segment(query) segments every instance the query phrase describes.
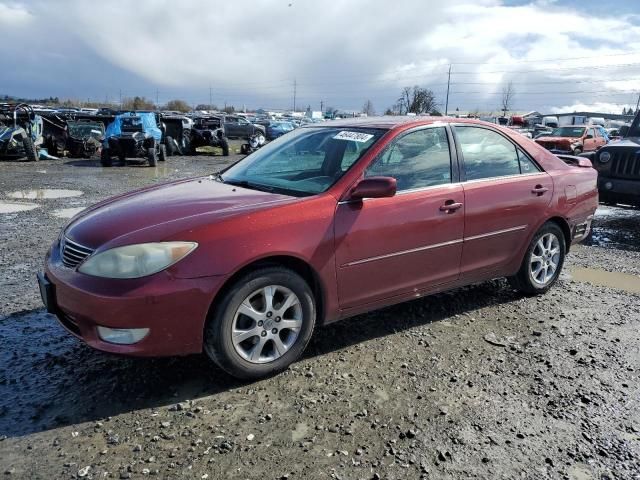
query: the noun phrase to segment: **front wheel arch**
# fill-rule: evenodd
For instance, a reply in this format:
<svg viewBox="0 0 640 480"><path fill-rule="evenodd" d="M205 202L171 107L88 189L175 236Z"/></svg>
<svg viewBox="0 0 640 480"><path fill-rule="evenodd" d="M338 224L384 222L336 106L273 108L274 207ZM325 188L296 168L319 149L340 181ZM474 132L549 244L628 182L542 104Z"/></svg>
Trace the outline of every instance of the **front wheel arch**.
<svg viewBox="0 0 640 480"><path fill-rule="evenodd" d="M288 255L277 255L259 259L245 265L233 273L225 282L216 294L211 303L207 316L207 322L216 307L224 297L229 289L242 277L253 271L268 267L281 267L288 268L302 277L307 283L313 292L316 310L316 319L317 325L323 325L325 320L326 290L317 272L305 261L297 257ZM206 327L206 321L203 327L203 332Z"/></svg>

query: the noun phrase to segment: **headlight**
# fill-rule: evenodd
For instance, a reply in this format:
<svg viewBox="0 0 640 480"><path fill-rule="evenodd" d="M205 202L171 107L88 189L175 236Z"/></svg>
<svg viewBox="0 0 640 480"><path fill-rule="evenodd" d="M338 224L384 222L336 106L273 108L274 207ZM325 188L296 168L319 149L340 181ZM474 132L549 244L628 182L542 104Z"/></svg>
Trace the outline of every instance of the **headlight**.
<svg viewBox="0 0 640 480"><path fill-rule="evenodd" d="M602 163L606 163L610 161L611 157L610 153L606 151L599 154L599 161Z"/></svg>
<svg viewBox="0 0 640 480"><path fill-rule="evenodd" d="M191 242L162 242L131 245L111 249L90 257L79 267L78 271L88 275L108 278L125 279L144 277L158 272L165 269L174 264L189 254L197 247L197 243Z"/></svg>

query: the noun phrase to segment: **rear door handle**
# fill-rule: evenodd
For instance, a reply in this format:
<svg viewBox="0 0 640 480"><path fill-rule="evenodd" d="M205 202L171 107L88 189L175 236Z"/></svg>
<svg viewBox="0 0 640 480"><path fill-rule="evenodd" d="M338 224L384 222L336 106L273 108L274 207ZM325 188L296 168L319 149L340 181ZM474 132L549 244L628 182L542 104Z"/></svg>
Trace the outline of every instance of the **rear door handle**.
<svg viewBox="0 0 640 480"><path fill-rule="evenodd" d="M453 200L447 200L444 205L440 206L439 209L444 212L451 213L456 211L461 208L462 208L463 204L463 203L456 202Z"/></svg>
<svg viewBox="0 0 640 480"><path fill-rule="evenodd" d="M545 187L541 185L537 185L530 191L533 193L538 195L538 196L542 195L549 190Z"/></svg>

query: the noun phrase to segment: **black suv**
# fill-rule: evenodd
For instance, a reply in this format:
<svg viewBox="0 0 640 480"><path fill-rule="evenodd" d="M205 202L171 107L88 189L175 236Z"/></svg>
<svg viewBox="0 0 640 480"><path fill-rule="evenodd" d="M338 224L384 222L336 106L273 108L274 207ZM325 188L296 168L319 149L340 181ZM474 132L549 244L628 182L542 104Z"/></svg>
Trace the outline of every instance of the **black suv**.
<svg viewBox="0 0 640 480"><path fill-rule="evenodd" d="M589 156L594 166L598 171L598 185L600 201L610 204L615 204L619 203L640 206L640 112L638 112L625 137L620 140L611 142Z"/></svg>

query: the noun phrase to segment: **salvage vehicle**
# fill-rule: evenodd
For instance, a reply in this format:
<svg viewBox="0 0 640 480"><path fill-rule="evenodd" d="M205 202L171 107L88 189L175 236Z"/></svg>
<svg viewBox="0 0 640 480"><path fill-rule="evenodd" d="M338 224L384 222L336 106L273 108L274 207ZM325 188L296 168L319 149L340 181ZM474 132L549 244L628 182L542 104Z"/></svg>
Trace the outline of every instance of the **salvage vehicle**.
<svg viewBox="0 0 640 480"><path fill-rule="evenodd" d="M603 136L599 128L594 126L564 126L553 129L551 135L537 138L534 140L540 145L554 153L578 155L583 152L596 151L607 143L608 139Z"/></svg>
<svg viewBox="0 0 640 480"><path fill-rule="evenodd" d="M16 159L25 158L29 161L39 161L39 154L38 150L44 141L43 136L43 121L41 116L36 114L30 105L24 104L10 105L3 106L0 112L0 158Z"/></svg>
<svg viewBox="0 0 640 480"><path fill-rule="evenodd" d="M279 372L300 357L317 326L426 295L505 276L513 287L527 295L542 295L556 283L571 245L586 238L598 203L597 173L586 158L568 157L567 163L532 141L511 130L475 120L434 117L371 117L304 126L270 143L216 175L152 186L103 201L79 214L63 230L46 255L45 272L38 275L43 302L67 330L96 349L123 354L143 356L183 355L204 352L227 372L240 378L257 378Z"/></svg>
<svg viewBox="0 0 640 480"><path fill-rule="evenodd" d="M166 161L166 147L162 142L162 131L158 122L158 116L152 112L128 112L116 116L106 129L101 156L101 165L107 167L112 166L112 158L117 156L121 163L125 162L127 158L138 157L145 158L150 166L156 166L158 161Z"/></svg>
<svg viewBox="0 0 640 480"><path fill-rule="evenodd" d="M212 116L208 117L198 117L193 120L193 128L191 129L190 144L190 154L197 155L197 148L205 146L217 147L221 148L224 156L229 156L229 145L222 119L217 116Z"/></svg>
<svg viewBox="0 0 640 480"><path fill-rule="evenodd" d="M598 173L598 186L601 202L611 205L621 204L632 205L640 207L640 111L623 138L608 144L596 152L583 155L590 159Z"/></svg>
<svg viewBox="0 0 640 480"><path fill-rule="evenodd" d="M163 128L163 143L165 144L167 157L174 154L183 155L190 153L191 136L191 132L193 125L193 121L187 117L180 115L166 115L162 114L161 121Z"/></svg>
<svg viewBox="0 0 640 480"><path fill-rule="evenodd" d="M66 149L70 158L91 158L99 152L105 136L105 127L103 122L85 119L67 121L68 133L66 144Z"/></svg>

